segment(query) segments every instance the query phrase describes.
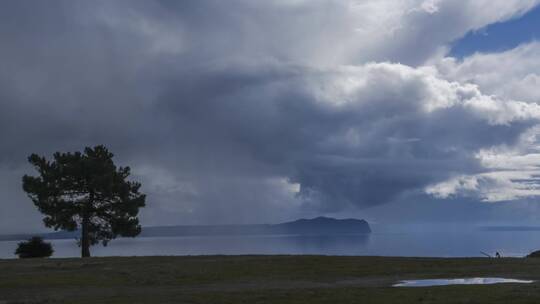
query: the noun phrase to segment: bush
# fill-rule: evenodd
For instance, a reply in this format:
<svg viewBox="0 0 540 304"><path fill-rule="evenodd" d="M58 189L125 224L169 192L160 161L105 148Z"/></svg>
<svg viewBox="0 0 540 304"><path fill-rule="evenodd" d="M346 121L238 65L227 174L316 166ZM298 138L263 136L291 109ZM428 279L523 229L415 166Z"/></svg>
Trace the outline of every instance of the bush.
<svg viewBox="0 0 540 304"><path fill-rule="evenodd" d="M54 251L51 244L47 242L44 242L42 238L36 236L25 242L20 242L15 252L15 254L19 256L19 258L37 258L50 257Z"/></svg>
<svg viewBox="0 0 540 304"><path fill-rule="evenodd" d="M539 251L535 251L531 253L528 255L526 256L529 258L539 258L540 256L540 249Z"/></svg>

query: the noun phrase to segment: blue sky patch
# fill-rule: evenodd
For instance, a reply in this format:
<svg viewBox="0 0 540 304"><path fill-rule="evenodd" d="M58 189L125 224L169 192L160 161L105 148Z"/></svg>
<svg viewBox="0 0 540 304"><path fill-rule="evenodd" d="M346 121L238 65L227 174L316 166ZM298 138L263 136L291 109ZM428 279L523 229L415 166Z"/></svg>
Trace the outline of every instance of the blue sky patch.
<svg viewBox="0 0 540 304"><path fill-rule="evenodd" d="M514 48L519 45L540 38L540 6L538 6L520 17L505 22L495 23L477 31L471 31L465 36L454 43L450 52L451 57L463 58L476 52L502 52Z"/></svg>

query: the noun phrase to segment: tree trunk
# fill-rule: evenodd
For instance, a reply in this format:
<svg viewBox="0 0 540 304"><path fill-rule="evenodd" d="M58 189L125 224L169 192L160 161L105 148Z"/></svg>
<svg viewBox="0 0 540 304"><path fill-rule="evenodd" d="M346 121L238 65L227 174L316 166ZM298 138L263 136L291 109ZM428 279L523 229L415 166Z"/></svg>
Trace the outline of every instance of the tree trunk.
<svg viewBox="0 0 540 304"><path fill-rule="evenodd" d="M90 189L88 201L86 202L86 206L83 207L82 214L83 220L82 218L81 245L81 257L84 258L90 257L90 246L89 231L90 221L89 210L92 206L94 201L94 192Z"/></svg>
<svg viewBox="0 0 540 304"><path fill-rule="evenodd" d="M90 242L88 234L89 233L88 228L89 222L89 218L86 216L84 216L82 224L81 241L81 257L83 258L90 257Z"/></svg>

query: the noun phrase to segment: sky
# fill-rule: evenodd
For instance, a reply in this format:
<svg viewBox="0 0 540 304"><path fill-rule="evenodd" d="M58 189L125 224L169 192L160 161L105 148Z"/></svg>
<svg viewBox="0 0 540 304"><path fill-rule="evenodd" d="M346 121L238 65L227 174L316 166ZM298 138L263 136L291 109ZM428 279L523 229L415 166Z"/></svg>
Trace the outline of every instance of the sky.
<svg viewBox="0 0 540 304"><path fill-rule="evenodd" d="M540 7L537 6L523 14L509 20L505 20L488 25L480 29L473 30L469 32L464 36L455 41L451 46L450 56L462 59L464 57L469 56L476 52L488 53L486 52L494 53L508 51L524 43L536 40L540 37Z"/></svg>
<svg viewBox="0 0 540 304"><path fill-rule="evenodd" d="M142 225L272 223L319 215L364 218L373 223L540 223L539 181L540 145L540 43L535 40L540 29L540 0L294 0L72 1L5 0L0 6L0 233L43 231L41 216L21 188L21 176L36 173L26 160L32 152L50 157L54 151L73 151L104 143L114 154L118 165L128 165L147 196L147 206L140 214Z"/></svg>

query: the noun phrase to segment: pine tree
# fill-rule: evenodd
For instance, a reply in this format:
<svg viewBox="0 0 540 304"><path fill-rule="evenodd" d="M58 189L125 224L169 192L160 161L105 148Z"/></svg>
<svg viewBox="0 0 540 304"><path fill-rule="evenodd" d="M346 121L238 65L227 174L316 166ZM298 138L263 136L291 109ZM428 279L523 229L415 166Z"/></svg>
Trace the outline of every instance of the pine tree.
<svg viewBox="0 0 540 304"><path fill-rule="evenodd" d="M135 237L140 233L141 227L137 216L140 208L145 206L145 195L139 192L141 183L126 180L130 174L130 167L116 167L112 159L114 155L105 147L100 145L93 148L87 147L83 152L54 153L52 162L33 153L29 158L29 161L39 173L37 177L25 175L23 179L23 189L28 195L41 213L45 214L44 221L45 225L56 230L64 230L71 231L80 230L81 235L78 243L81 248L81 257L90 257L90 246L101 242L105 247L110 240L120 236Z"/></svg>

